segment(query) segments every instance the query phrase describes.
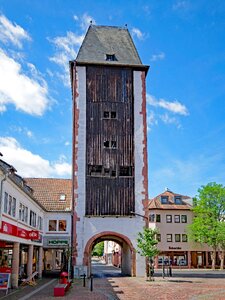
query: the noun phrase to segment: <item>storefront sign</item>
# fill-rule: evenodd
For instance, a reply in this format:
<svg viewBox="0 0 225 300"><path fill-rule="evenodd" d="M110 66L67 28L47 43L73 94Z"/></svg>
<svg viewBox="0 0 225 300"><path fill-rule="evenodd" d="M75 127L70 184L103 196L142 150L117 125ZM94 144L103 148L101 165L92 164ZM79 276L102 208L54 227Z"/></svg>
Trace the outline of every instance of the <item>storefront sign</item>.
<svg viewBox="0 0 225 300"><path fill-rule="evenodd" d="M39 231L35 230L28 231L28 230L21 228L6 222L2 221L2 225L0 229L0 232L6 234L16 236L25 239L39 240Z"/></svg>
<svg viewBox="0 0 225 300"><path fill-rule="evenodd" d="M7 290L9 288L10 280L10 273L0 273L0 290Z"/></svg>
<svg viewBox="0 0 225 300"><path fill-rule="evenodd" d="M169 249L174 250L181 250L181 247L173 247L169 246Z"/></svg>
<svg viewBox="0 0 225 300"><path fill-rule="evenodd" d="M68 240L49 240L48 243L48 245L68 245Z"/></svg>

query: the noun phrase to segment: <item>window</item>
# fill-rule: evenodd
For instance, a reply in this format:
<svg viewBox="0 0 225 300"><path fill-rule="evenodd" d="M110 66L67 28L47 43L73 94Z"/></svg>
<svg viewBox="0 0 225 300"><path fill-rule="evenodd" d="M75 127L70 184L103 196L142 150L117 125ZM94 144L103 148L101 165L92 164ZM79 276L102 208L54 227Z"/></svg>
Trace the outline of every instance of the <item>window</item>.
<svg viewBox="0 0 225 300"><path fill-rule="evenodd" d="M117 112L113 111L111 113L111 119L115 119L116 117L116 113Z"/></svg>
<svg viewBox="0 0 225 300"><path fill-rule="evenodd" d="M120 166L119 171L119 176L132 176L133 175L132 168L133 167L124 167Z"/></svg>
<svg viewBox="0 0 225 300"><path fill-rule="evenodd" d="M104 118L108 119L110 115L109 111L104 111L103 114L103 118Z"/></svg>
<svg viewBox="0 0 225 300"><path fill-rule="evenodd" d="M182 204L182 201L181 196L175 196L174 203L177 204Z"/></svg>
<svg viewBox="0 0 225 300"><path fill-rule="evenodd" d="M111 147L112 149L116 149L117 147L117 142L115 141L111 141Z"/></svg>
<svg viewBox="0 0 225 300"><path fill-rule="evenodd" d="M59 220L59 231L66 231L66 220Z"/></svg>
<svg viewBox="0 0 225 300"><path fill-rule="evenodd" d="M30 214L30 225L34 227L36 227L36 216L37 218L36 213L34 213L31 209Z"/></svg>
<svg viewBox="0 0 225 300"><path fill-rule="evenodd" d="M111 172L111 177L116 177L116 172L117 171L113 170Z"/></svg>
<svg viewBox="0 0 225 300"><path fill-rule="evenodd" d="M56 231L57 227L57 221L55 220L49 220L49 231Z"/></svg>
<svg viewBox="0 0 225 300"><path fill-rule="evenodd" d="M187 223L187 215L181 215L181 222L183 223Z"/></svg>
<svg viewBox="0 0 225 300"><path fill-rule="evenodd" d="M60 201L65 201L66 199L66 195L62 193L61 195L60 193Z"/></svg>
<svg viewBox="0 0 225 300"><path fill-rule="evenodd" d="M5 192L4 206L4 212L7 213L8 201L8 193Z"/></svg>
<svg viewBox="0 0 225 300"><path fill-rule="evenodd" d="M187 236L187 234L182 234L182 242L187 242L188 241Z"/></svg>
<svg viewBox="0 0 225 300"><path fill-rule="evenodd" d="M167 234L167 242L172 242L172 234Z"/></svg>
<svg viewBox="0 0 225 300"><path fill-rule="evenodd" d="M156 215L156 222L161 222L161 215L157 214Z"/></svg>
<svg viewBox="0 0 225 300"><path fill-rule="evenodd" d="M157 234L156 238L158 242L161 242L161 234Z"/></svg>
<svg viewBox="0 0 225 300"><path fill-rule="evenodd" d="M167 204L168 202L168 196L161 196L161 204Z"/></svg>
<svg viewBox="0 0 225 300"><path fill-rule="evenodd" d="M27 207L21 203L20 202L19 209L19 220L27 223L28 217L28 207Z"/></svg>
<svg viewBox="0 0 225 300"><path fill-rule="evenodd" d="M104 148L109 148L109 144L110 145L109 141L104 141Z"/></svg>
<svg viewBox="0 0 225 300"><path fill-rule="evenodd" d="M102 166L100 165L88 165L88 175L94 176L98 176L102 174Z"/></svg>
<svg viewBox="0 0 225 300"><path fill-rule="evenodd" d="M154 222L155 220L155 214L150 214L149 217L149 222Z"/></svg>
<svg viewBox="0 0 225 300"><path fill-rule="evenodd" d="M12 206L12 214L11 214L14 218L16 214L16 198L13 197Z"/></svg>
<svg viewBox="0 0 225 300"><path fill-rule="evenodd" d="M10 216L11 215L12 203L12 197L13 196L9 195L8 200L8 208L7 212Z"/></svg>
<svg viewBox="0 0 225 300"><path fill-rule="evenodd" d="M172 223L172 215L166 215L166 223Z"/></svg>
<svg viewBox="0 0 225 300"><path fill-rule="evenodd" d="M175 215L174 218L174 222L176 223L180 223L180 215Z"/></svg>
<svg viewBox="0 0 225 300"><path fill-rule="evenodd" d="M42 230L43 226L43 219L39 216L38 215L38 219L37 228L40 230Z"/></svg>
<svg viewBox="0 0 225 300"><path fill-rule="evenodd" d="M180 238L180 234L175 234L175 242L180 242L181 241Z"/></svg>
<svg viewBox="0 0 225 300"><path fill-rule="evenodd" d="M115 61L116 59L115 54L106 54L106 61Z"/></svg>

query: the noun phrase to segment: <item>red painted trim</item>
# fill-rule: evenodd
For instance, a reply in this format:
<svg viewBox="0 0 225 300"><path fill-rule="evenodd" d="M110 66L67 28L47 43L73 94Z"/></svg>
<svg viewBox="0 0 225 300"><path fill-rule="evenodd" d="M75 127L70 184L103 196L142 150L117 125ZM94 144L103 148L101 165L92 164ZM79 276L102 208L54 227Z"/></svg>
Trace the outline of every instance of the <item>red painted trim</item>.
<svg viewBox="0 0 225 300"><path fill-rule="evenodd" d="M8 223L4 221L2 221L2 225L0 229L0 231L1 233L10 235L18 237L25 239L39 240L40 239L39 235L39 231L35 230L31 230L31 231L21 228L12 224Z"/></svg>

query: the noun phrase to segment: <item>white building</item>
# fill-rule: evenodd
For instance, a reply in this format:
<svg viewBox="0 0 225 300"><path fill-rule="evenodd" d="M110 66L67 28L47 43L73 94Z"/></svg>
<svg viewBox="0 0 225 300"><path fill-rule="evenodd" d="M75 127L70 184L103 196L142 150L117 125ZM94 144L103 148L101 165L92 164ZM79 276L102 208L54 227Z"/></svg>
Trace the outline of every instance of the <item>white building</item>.
<svg viewBox="0 0 225 300"><path fill-rule="evenodd" d="M29 276L36 270L41 278L42 274L42 259L43 237L43 221L45 209L41 204L37 202L33 195L33 190L26 184L25 180L15 173L17 172L13 167L2 160L0 160L0 272L6 272L11 273L12 281L12 287L17 287L19 278L25 276Z"/></svg>

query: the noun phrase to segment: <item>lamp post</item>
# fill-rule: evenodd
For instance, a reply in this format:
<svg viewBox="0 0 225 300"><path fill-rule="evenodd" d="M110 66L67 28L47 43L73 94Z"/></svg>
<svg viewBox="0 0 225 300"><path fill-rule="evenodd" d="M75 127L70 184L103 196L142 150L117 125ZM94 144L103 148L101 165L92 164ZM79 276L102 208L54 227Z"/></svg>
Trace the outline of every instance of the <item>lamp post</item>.
<svg viewBox="0 0 225 300"><path fill-rule="evenodd" d="M133 215L136 215L142 217L148 221L149 221L149 218L147 216L136 213L132 211L129 212Z"/></svg>

